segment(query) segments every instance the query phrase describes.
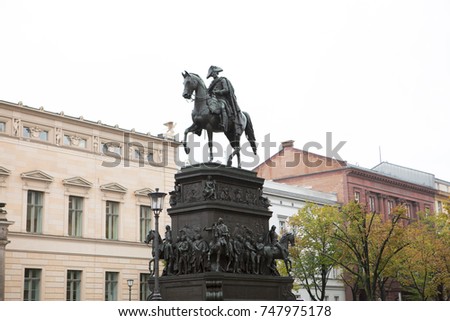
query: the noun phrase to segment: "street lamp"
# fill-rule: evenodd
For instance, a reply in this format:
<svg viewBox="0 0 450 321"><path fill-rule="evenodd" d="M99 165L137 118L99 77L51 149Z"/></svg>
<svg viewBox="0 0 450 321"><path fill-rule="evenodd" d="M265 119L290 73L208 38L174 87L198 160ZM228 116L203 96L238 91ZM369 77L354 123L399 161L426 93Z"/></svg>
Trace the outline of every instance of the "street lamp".
<svg viewBox="0 0 450 321"><path fill-rule="evenodd" d="M154 213L155 219L155 238L153 244L155 255L155 264L154 273L155 275L154 290L151 296L150 300L163 300L160 293L159 282L159 215L162 211L164 202L164 197L168 194L161 192L159 192L159 188L156 188L155 191L148 194L151 199L151 207Z"/></svg>
<svg viewBox="0 0 450 321"><path fill-rule="evenodd" d="M131 301L131 289L133 285L134 281L133 279L128 279L127 282L129 289L129 301Z"/></svg>

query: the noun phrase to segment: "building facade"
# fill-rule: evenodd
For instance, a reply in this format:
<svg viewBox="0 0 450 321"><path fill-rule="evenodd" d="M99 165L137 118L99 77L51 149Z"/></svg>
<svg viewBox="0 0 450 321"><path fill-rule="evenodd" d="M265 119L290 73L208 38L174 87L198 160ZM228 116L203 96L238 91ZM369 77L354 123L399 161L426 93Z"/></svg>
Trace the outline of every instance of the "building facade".
<svg viewBox="0 0 450 321"><path fill-rule="evenodd" d="M147 232L154 224L148 194L157 188L166 192L172 190L176 170L176 150L179 144L171 138L158 137L86 120L55 113L18 104L0 101L0 202L7 202L8 220L15 223L9 227L9 242L5 256L5 300L128 300L130 294L127 280L132 279L131 300L145 299L148 294L146 281L149 276L148 267L151 250L143 241ZM160 216L161 231L171 221L165 211Z"/></svg>
<svg viewBox="0 0 450 321"><path fill-rule="evenodd" d="M335 193L327 193L318 191L303 187L294 186L282 183L277 183L266 179L263 190L264 196L268 198L271 204L272 217L269 221L269 226L276 226L279 234L290 231L289 218L299 212L298 211L309 203L317 204L321 206L328 205L334 206L339 204ZM330 274L326 290L326 300L340 301L345 300L345 286L341 277L341 271L338 269L333 269ZM310 301L311 299L307 291L301 287L294 293L299 300L303 300Z"/></svg>
<svg viewBox="0 0 450 321"><path fill-rule="evenodd" d="M440 179L435 178L436 198L435 208L436 212L449 214L450 204L450 182Z"/></svg>
<svg viewBox="0 0 450 321"><path fill-rule="evenodd" d="M354 200L364 203L372 211L383 214L387 217L395 206L401 204L405 205L411 219L416 218L419 211L434 212L435 196L435 190L433 185L424 185L417 181L411 181L389 174L378 169L369 169L347 164L346 162L315 154L306 152L293 147L293 140L285 143L280 151L254 169L263 178L292 185L307 187L323 192L336 193L337 201L344 204Z"/></svg>
<svg viewBox="0 0 450 321"><path fill-rule="evenodd" d="M351 165L346 162L319 155L294 148L293 141L282 142L282 149L254 169L260 177L277 182L301 187L305 187L328 193L336 193L338 203L345 204L354 200L366 205L368 210L382 214L386 220L393 208L398 205L405 205L409 219L417 219L419 212L431 213L435 211L436 193L434 175L417 171L413 171L403 168L394 168L385 164L369 169ZM398 289L392 288L388 296L389 300L398 298ZM347 289L346 299L351 300L351 295ZM441 193L445 195L444 186Z"/></svg>

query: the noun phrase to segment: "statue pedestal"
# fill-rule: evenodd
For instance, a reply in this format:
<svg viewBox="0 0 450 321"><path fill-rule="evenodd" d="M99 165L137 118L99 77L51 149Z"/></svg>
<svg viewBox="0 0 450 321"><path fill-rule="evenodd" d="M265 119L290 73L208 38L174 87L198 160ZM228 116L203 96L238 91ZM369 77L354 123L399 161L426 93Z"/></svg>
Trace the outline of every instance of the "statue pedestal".
<svg viewBox="0 0 450 321"><path fill-rule="evenodd" d="M207 273L192 274L173 276L164 276L159 278L160 286L160 292L163 300L172 301L194 301L249 300L267 301L270 300L278 301L295 300L295 296L291 293L293 279L289 277L227 273L213 272L205 272ZM153 288L153 279L148 283L151 291Z"/></svg>
<svg viewBox="0 0 450 321"><path fill-rule="evenodd" d="M262 196L264 179L257 177L256 172L221 165L214 163L207 163L182 168L175 176L175 189L170 194L170 206L168 213L171 218L172 237L174 248L173 270L160 278L161 294L164 300L285 300L294 298L291 292L293 279L289 277L274 276L267 263L263 261L261 252L247 250L253 247L262 249L269 230L269 220L272 214L267 198ZM204 264L200 267L192 262L199 262L199 256L192 250L201 240L215 250L200 258ZM228 231L228 236L222 239L222 243L227 243L228 249L223 248L217 252L220 236L218 221L223 221ZM257 256L262 259L257 264Z"/></svg>
<svg viewBox="0 0 450 321"><path fill-rule="evenodd" d="M211 227L218 219L222 218L232 234L237 224L246 226L253 229L259 226L267 233L269 219L272 213L263 202L261 196L264 180L257 177L255 172L225 166L213 163L207 163L183 168L175 176L175 183L180 191L177 196L171 197L171 201L176 203L167 211L172 220L172 229L175 236L185 225L202 227ZM210 193L207 184L214 189L214 193Z"/></svg>

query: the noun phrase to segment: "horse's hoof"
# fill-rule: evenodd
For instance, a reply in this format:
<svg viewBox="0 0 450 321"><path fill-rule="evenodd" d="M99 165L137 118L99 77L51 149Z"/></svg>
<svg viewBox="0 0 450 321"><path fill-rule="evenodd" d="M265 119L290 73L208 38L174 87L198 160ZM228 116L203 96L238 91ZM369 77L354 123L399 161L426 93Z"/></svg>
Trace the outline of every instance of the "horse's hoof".
<svg viewBox="0 0 450 321"><path fill-rule="evenodd" d="M190 153L190 148L188 147L183 148L185 149L185 153L188 154Z"/></svg>

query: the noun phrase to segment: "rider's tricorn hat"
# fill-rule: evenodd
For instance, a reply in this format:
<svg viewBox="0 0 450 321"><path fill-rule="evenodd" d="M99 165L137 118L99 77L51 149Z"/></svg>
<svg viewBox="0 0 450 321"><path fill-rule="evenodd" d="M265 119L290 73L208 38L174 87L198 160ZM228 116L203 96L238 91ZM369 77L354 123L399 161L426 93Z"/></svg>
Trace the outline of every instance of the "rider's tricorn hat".
<svg viewBox="0 0 450 321"><path fill-rule="evenodd" d="M219 67L215 66L211 66L208 71L207 78L207 79L212 76L212 73L215 72L219 73L219 72L223 71L223 69Z"/></svg>

